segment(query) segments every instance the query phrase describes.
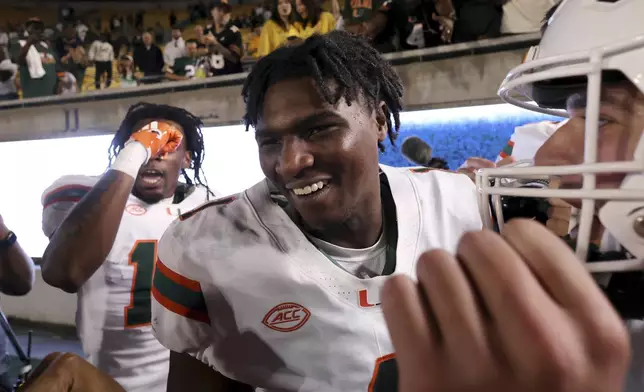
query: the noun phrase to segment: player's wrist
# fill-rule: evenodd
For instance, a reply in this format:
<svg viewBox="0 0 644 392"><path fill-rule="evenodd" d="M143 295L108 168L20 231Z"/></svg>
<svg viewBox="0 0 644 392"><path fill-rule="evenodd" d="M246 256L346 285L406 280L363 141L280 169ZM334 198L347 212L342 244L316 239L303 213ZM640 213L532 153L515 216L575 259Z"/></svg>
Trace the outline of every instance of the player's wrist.
<svg viewBox="0 0 644 392"><path fill-rule="evenodd" d="M137 141L129 141L120 152L111 166L110 169L119 171L132 177L132 178L136 178L140 169L149 159L150 151L143 144Z"/></svg>

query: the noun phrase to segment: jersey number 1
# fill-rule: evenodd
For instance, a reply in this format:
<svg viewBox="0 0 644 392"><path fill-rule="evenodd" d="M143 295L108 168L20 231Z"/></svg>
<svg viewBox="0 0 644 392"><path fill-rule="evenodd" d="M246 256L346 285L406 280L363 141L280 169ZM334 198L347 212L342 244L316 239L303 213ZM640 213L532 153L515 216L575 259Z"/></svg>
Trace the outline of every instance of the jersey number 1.
<svg viewBox="0 0 644 392"><path fill-rule="evenodd" d="M151 325L151 293L152 281L155 263L157 256L157 240L139 240L134 245L129 255L129 265L133 265L134 269L130 294L130 304L124 308L124 323L125 328L133 328Z"/></svg>

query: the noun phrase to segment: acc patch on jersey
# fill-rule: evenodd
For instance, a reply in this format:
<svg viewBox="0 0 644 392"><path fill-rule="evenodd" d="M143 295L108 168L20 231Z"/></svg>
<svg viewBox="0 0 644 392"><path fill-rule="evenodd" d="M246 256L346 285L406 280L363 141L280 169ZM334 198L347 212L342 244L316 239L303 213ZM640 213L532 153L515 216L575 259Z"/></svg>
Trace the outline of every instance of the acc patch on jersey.
<svg viewBox="0 0 644 392"><path fill-rule="evenodd" d="M278 305L271 309L265 316L262 323L269 328L279 332L291 332L299 329L307 322L311 315L310 311L303 306L293 302L287 302Z"/></svg>

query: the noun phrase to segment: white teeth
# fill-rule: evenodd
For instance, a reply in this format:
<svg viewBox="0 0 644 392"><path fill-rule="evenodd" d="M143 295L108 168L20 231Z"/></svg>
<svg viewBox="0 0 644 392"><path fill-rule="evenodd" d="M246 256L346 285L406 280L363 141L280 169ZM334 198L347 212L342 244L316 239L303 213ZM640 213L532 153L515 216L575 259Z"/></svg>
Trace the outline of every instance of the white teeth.
<svg viewBox="0 0 644 392"><path fill-rule="evenodd" d="M149 184L155 184L161 181L161 177L156 177L156 176L153 178L143 177L142 179L144 183Z"/></svg>
<svg viewBox="0 0 644 392"><path fill-rule="evenodd" d="M294 188L293 191L296 195L308 195L317 191L321 190L325 185L322 181L317 181L319 182L309 185L308 185L302 188Z"/></svg>

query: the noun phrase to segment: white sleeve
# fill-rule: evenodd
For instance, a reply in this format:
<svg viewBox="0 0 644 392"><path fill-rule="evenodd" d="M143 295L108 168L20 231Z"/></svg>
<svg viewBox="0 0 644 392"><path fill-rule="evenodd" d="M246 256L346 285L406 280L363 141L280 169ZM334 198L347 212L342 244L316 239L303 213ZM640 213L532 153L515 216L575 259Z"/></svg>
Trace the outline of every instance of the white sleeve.
<svg viewBox="0 0 644 392"><path fill-rule="evenodd" d="M154 273L152 293L152 326L157 340L168 349L176 352L187 353L208 364L214 366L207 358L211 342L210 338L211 324L204 293L204 285L198 278L209 275L187 254L185 244L178 238L187 237L180 232L186 228L186 224L182 224L181 220L176 220L165 232L158 244L158 257Z"/></svg>
<svg viewBox="0 0 644 392"><path fill-rule="evenodd" d="M436 188L435 194L441 194L444 201L444 206L448 215L462 233L481 230L483 226L479 208L476 186L472 180L465 174L440 170L436 170L431 172L437 179L431 184Z"/></svg>
<svg viewBox="0 0 644 392"><path fill-rule="evenodd" d="M497 158L497 162L509 156L514 157L516 161L529 160L533 159L539 149L558 128L563 123L556 123L548 121L527 124L522 126L516 127L509 141Z"/></svg>
<svg viewBox="0 0 644 392"><path fill-rule="evenodd" d="M50 238L75 205L89 192L96 182L96 178L84 176L64 176L57 180L49 187L45 191L42 196L41 201L43 207L42 226L43 233Z"/></svg>

